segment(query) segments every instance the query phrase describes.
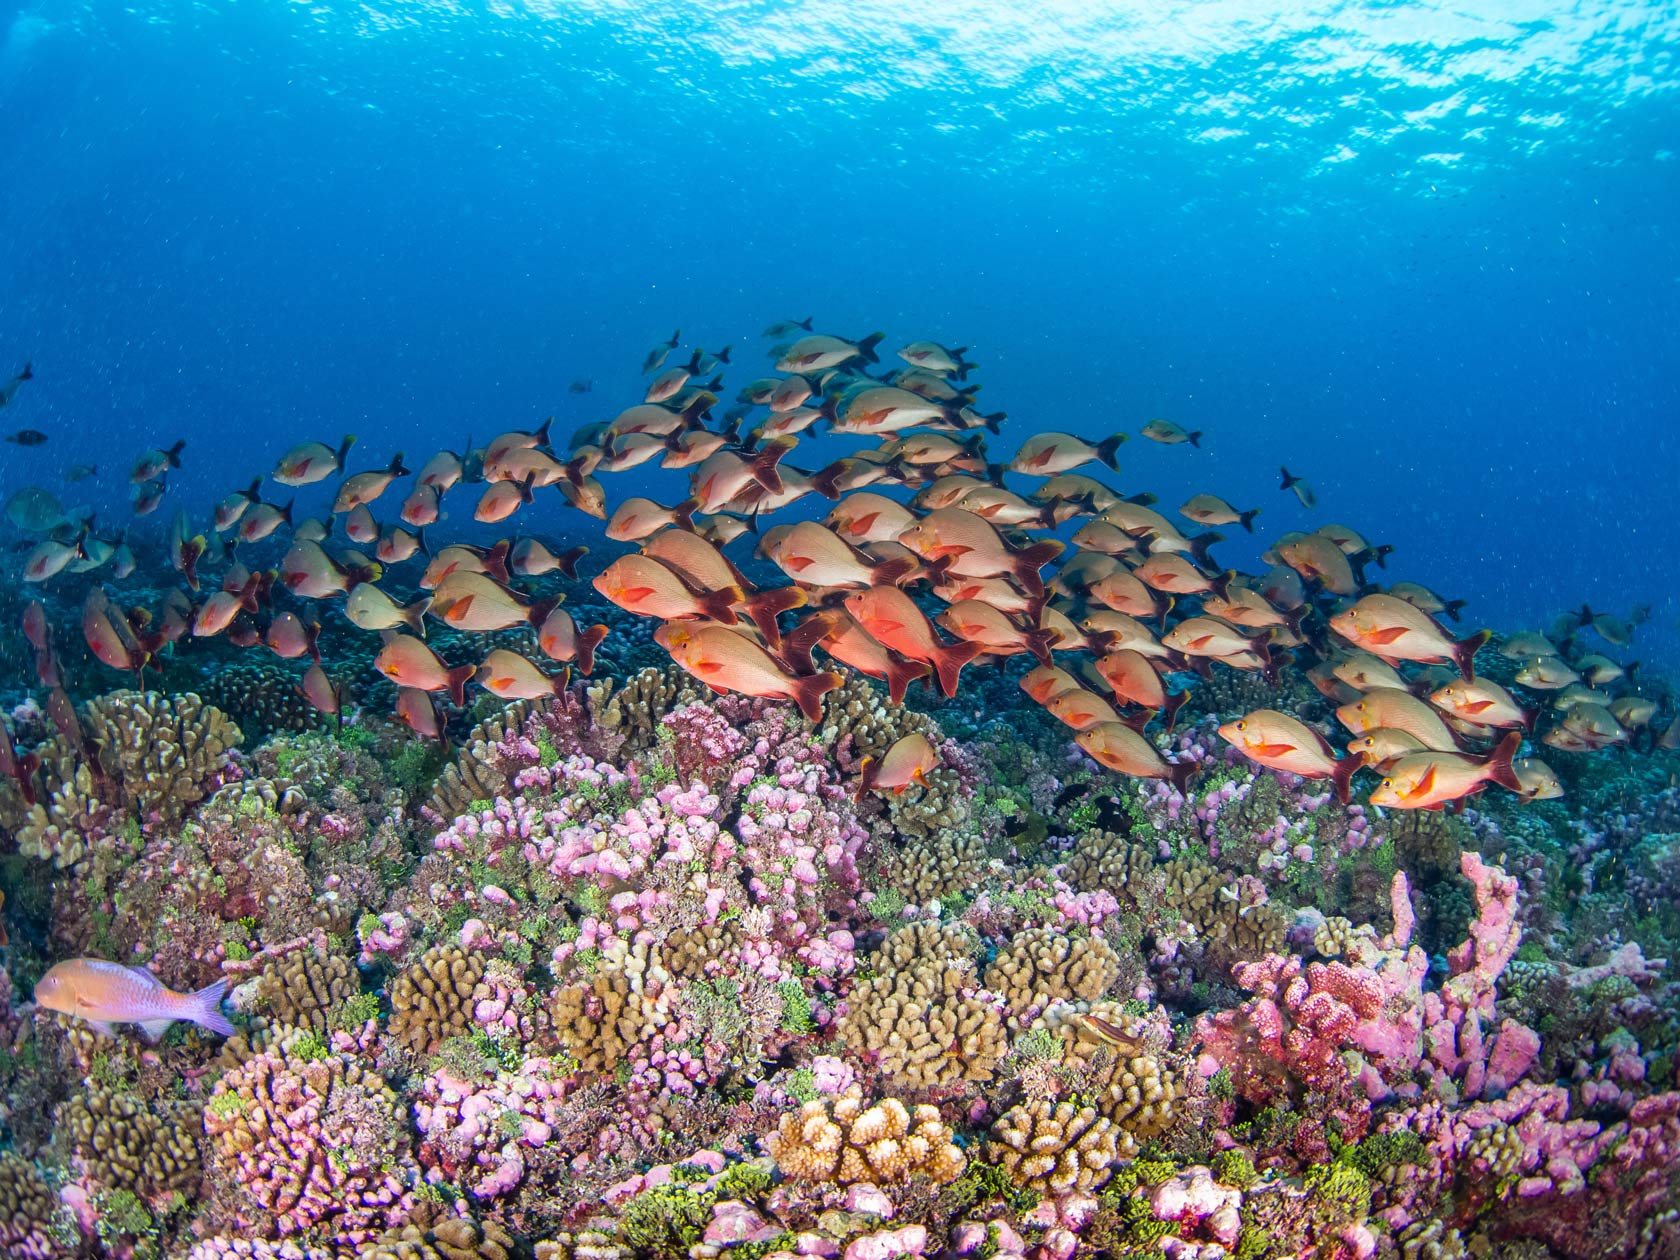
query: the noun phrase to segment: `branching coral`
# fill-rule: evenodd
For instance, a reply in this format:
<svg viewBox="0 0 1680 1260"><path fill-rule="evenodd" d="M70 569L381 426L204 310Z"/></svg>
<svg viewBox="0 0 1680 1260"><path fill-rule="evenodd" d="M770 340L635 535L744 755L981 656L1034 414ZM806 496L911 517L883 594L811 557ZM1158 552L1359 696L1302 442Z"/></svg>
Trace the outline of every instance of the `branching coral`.
<svg viewBox="0 0 1680 1260"><path fill-rule="evenodd" d="M106 1190L127 1190L146 1200L175 1191L188 1192L196 1188L200 1175L199 1136L202 1110L197 1104L159 1099L151 1102L98 1085L91 1085L61 1106L57 1121L88 1184Z"/></svg>
<svg viewBox="0 0 1680 1260"><path fill-rule="evenodd" d="M1041 1099L1018 1104L998 1120L985 1147L985 1158L1004 1167L1017 1184L1054 1195L1089 1191L1105 1184L1118 1157L1115 1126L1093 1106Z"/></svg>
<svg viewBox="0 0 1680 1260"><path fill-rule="evenodd" d="M237 1186L250 1205L271 1215L274 1229L281 1237L316 1228L358 1242L407 1215L405 1166L409 1160L405 1106L382 1076L353 1054L340 1051L316 1033L292 1029L267 1050L224 1075L203 1112L218 1174Z"/></svg>
<svg viewBox="0 0 1680 1260"><path fill-rule="evenodd" d="M889 936L871 957L876 976L857 983L847 998L846 1012L838 1022L839 1036L887 1079L922 1088L991 1080L1008 1048L996 1000L984 992L969 955L970 939L958 930L919 924Z"/></svg>
<svg viewBox="0 0 1680 1260"><path fill-rule="evenodd" d="M893 1185L919 1176L939 1185L949 1183L961 1175L966 1162L935 1107L923 1105L911 1109L892 1097L865 1107L861 1086L854 1085L839 1097L806 1103L797 1113L784 1116L776 1132L767 1139L767 1148L785 1177L798 1181Z"/></svg>
<svg viewBox="0 0 1680 1260"><path fill-rule="evenodd" d="M1033 928L1019 933L992 963L984 975L985 988L1002 996L1008 1011L1007 1024L1016 1033L1030 1025L1051 1003L1076 1000L1093 1001L1101 997L1118 973L1119 959L1112 947L1098 936L1071 937L1047 928Z"/></svg>
<svg viewBox="0 0 1680 1260"><path fill-rule="evenodd" d="M500 763L497 747L520 730L537 702L520 700L494 712L475 725L462 742L454 761L444 767L435 780L432 793L422 812L444 824L466 812L473 801L492 799L502 794L509 785L509 776Z"/></svg>
<svg viewBox="0 0 1680 1260"><path fill-rule="evenodd" d="M67 1213L33 1162L11 1152L0 1152L0 1250L17 1260L60 1260L76 1254L74 1226L69 1222Z"/></svg>
<svg viewBox="0 0 1680 1260"><path fill-rule="evenodd" d="M262 1011L273 1023L320 1031L328 1030L331 1021L348 1000L361 992L361 983L353 962L340 955L322 955L312 950L301 950L266 961L258 981L256 993Z"/></svg>
<svg viewBox="0 0 1680 1260"><path fill-rule="evenodd" d="M482 995L478 990L485 971L485 959L481 954L450 945L434 946L390 983L389 994L392 1008L390 1033L418 1053L434 1050L449 1038L465 1032L471 1026L475 996L488 996L487 988Z"/></svg>

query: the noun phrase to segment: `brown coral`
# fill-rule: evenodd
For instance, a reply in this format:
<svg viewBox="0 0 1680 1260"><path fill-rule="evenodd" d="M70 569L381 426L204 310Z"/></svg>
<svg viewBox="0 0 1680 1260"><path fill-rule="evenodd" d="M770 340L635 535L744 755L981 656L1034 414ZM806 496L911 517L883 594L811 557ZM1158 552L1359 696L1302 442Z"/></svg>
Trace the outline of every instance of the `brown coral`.
<svg viewBox="0 0 1680 1260"><path fill-rule="evenodd" d="M854 1051L870 1059L887 1079L925 1088L965 1081L990 1081L1008 1049L998 1009L979 992L979 980L969 954L972 939L958 930L920 924L891 935L871 956L876 976L859 982L847 997L846 1012L836 1024L840 1036Z"/></svg>
<svg viewBox="0 0 1680 1260"><path fill-rule="evenodd" d="M320 726L326 718L303 696L295 675L275 662L224 664L203 681L202 688L205 698L238 721L255 741L274 731L304 731Z"/></svg>
<svg viewBox="0 0 1680 1260"><path fill-rule="evenodd" d="M104 1189L128 1190L144 1198L175 1191L188 1192L198 1185L201 1167L198 1137L201 1126L201 1109L197 1104L160 1099L150 1102L94 1084L62 1105L56 1121L90 1182Z"/></svg>
<svg viewBox="0 0 1680 1260"><path fill-rule="evenodd" d="M897 891L911 904L923 905L956 889L971 889L980 885L990 869L995 856L992 844L978 835L963 831L938 831L930 835L909 838L884 849L874 866L872 881L877 887Z"/></svg>
<svg viewBox="0 0 1680 1260"><path fill-rule="evenodd" d="M663 964L661 951L646 944L615 944L606 950L594 975L588 981L559 988L553 1000L552 1023L567 1050L587 1072L612 1071L639 1042L674 1018L672 977Z"/></svg>
<svg viewBox="0 0 1680 1260"><path fill-rule="evenodd" d="M1095 1189L1106 1182L1118 1157L1115 1126L1092 1106L1040 1099L1017 1105L998 1120L985 1147L986 1159L1002 1166L1016 1183L1051 1196Z"/></svg>
<svg viewBox="0 0 1680 1260"><path fill-rule="evenodd" d="M77 1249L67 1240L76 1238L75 1226L68 1220L68 1214L33 1162L11 1152L0 1153L0 1254L20 1260L54 1260L74 1254Z"/></svg>
<svg viewBox="0 0 1680 1260"><path fill-rule="evenodd" d="M910 734L923 734L937 747L945 737L935 721L926 714L892 702L868 678L848 671L842 686L824 696L822 718L815 733L823 744L837 749L842 768L854 773L864 757L878 758L898 740ZM925 786L878 797L890 826L897 835L927 841L944 840L946 845L929 844L929 856L937 859L972 816L972 793L954 767L940 765L927 772ZM925 901L941 889L917 889L914 900ZM888 877L888 883L910 895L901 878ZM914 869L901 864L900 877Z"/></svg>
<svg viewBox="0 0 1680 1260"><path fill-rule="evenodd" d="M394 979L389 990L392 1011L389 1028L392 1035L418 1053L434 1051L445 1041L471 1029L473 1002L485 970L484 955L447 944L433 947Z"/></svg>
<svg viewBox="0 0 1680 1260"><path fill-rule="evenodd" d="M602 732L622 740L621 752L632 755L647 751L657 743L664 717L681 705L706 699L708 693L686 673L672 663L661 667L646 667L616 686L614 679L605 678L586 686L585 699L592 726Z"/></svg>
<svg viewBox="0 0 1680 1260"><path fill-rule="evenodd" d="M1519 1132L1509 1124L1496 1121L1475 1131L1465 1146L1464 1159L1470 1164L1484 1168L1495 1181L1514 1176L1521 1171L1525 1155L1525 1144Z"/></svg>
<svg viewBox="0 0 1680 1260"><path fill-rule="evenodd" d="M508 1260L515 1250L515 1240L503 1227L493 1221L477 1222L456 1217L412 1220L401 1227L389 1230L360 1250L357 1260Z"/></svg>
<svg viewBox="0 0 1680 1260"><path fill-rule="evenodd" d="M339 955L325 956L306 950L271 959L265 965L259 978L257 994L271 1019L276 1023L323 1031L327 1029L333 1015L345 1001L361 992L360 978L352 961Z"/></svg>
<svg viewBox="0 0 1680 1260"><path fill-rule="evenodd" d="M240 730L222 712L193 693L170 696L155 692L115 691L88 702L81 717L87 753L84 759L61 734L41 747L43 797L12 821L22 854L50 860L61 869L77 866L88 854L89 833L112 832L124 816L174 825L219 785L229 754L243 739Z"/></svg>
<svg viewBox="0 0 1680 1260"><path fill-rule="evenodd" d="M984 987L1003 996L1008 1012L1008 1027L1017 1032L1026 1027L1053 1002L1078 1000L1093 1001L1101 996L1119 972L1119 957L1102 938L1087 936L1074 938L1049 928L1034 928L1019 932L985 972Z"/></svg>
<svg viewBox="0 0 1680 1260"><path fill-rule="evenodd" d="M1176 1118L1175 1105L1180 1093L1177 1075L1165 1060L1166 1034L1116 1002L1053 1006L1033 1027L1051 1032L1060 1044L1062 1065L1073 1070L1080 1093L1092 1099L1102 1114L1116 1126L1116 1150L1121 1158L1134 1157L1141 1144L1166 1133Z"/></svg>
<svg viewBox="0 0 1680 1260"><path fill-rule="evenodd" d="M890 1097L865 1108L861 1086L853 1085L842 1096L806 1103L798 1113L783 1116L777 1131L767 1139L767 1148L784 1176L792 1180L814 1182L897 1184L918 1176L943 1185L959 1177L967 1163L935 1107L924 1105L911 1108Z"/></svg>
<svg viewBox="0 0 1680 1260"><path fill-rule="evenodd" d="M466 812L473 801L493 799L502 794L510 781L498 764L495 751L497 745L520 731L529 715L539 707L540 702L520 699L493 713L474 726L461 745L454 761L444 767L436 779L426 808L446 822Z"/></svg>

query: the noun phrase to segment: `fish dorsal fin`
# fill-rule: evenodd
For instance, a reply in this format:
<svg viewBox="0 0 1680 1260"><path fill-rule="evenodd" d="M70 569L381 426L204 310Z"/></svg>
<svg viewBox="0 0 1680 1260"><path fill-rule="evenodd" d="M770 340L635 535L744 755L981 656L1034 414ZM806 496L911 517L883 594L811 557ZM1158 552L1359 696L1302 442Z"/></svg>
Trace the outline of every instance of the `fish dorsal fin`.
<svg viewBox="0 0 1680 1260"><path fill-rule="evenodd" d="M158 988L162 987L161 983L153 973L142 965L125 966L124 970L150 988Z"/></svg>

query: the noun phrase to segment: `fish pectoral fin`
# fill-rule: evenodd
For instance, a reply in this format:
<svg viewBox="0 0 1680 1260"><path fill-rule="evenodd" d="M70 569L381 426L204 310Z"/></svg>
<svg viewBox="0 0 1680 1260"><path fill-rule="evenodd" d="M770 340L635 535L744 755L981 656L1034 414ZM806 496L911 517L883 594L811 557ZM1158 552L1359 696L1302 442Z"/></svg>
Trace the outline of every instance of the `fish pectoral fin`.
<svg viewBox="0 0 1680 1260"><path fill-rule="evenodd" d="M1427 796L1434 787L1436 775L1436 768L1431 766L1418 781L1411 791L1406 794L1408 799L1417 799Z"/></svg>
<svg viewBox="0 0 1680 1260"><path fill-rule="evenodd" d="M1402 626L1374 630L1362 636L1371 643L1385 646L1391 644L1408 632L1407 628Z"/></svg>
<svg viewBox="0 0 1680 1260"><path fill-rule="evenodd" d="M694 663L694 668L702 675L710 676L721 672L724 667L723 662L711 661L699 661Z"/></svg>
<svg viewBox="0 0 1680 1260"><path fill-rule="evenodd" d="M1250 752L1256 755L1266 757L1279 757L1284 756L1297 750L1295 745L1284 743L1268 743L1250 746Z"/></svg>
<svg viewBox="0 0 1680 1260"><path fill-rule="evenodd" d="M116 1032L111 1022L101 1020L87 1019L85 1021L99 1036L108 1037L114 1037Z"/></svg>
<svg viewBox="0 0 1680 1260"><path fill-rule="evenodd" d="M175 1021L170 1017L146 1021L141 1021L139 1025L148 1041L155 1043L161 1039Z"/></svg>
<svg viewBox="0 0 1680 1260"><path fill-rule="evenodd" d="M1460 706L1460 712L1468 714L1480 714L1493 706L1493 700L1471 701Z"/></svg>
<svg viewBox="0 0 1680 1260"><path fill-rule="evenodd" d="M638 602L653 594L653 588L644 586L623 589L620 593L621 598L633 602Z"/></svg>
<svg viewBox="0 0 1680 1260"><path fill-rule="evenodd" d="M956 558L969 553L974 549L966 545L950 544L936 546L927 550L926 558L931 559Z"/></svg>

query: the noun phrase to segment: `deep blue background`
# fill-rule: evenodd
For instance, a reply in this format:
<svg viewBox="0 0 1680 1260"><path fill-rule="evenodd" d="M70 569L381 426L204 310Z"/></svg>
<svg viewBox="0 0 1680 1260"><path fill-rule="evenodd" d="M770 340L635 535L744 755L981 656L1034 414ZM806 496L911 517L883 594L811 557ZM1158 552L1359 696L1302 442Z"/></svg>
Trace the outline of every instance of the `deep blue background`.
<svg viewBox="0 0 1680 1260"><path fill-rule="evenodd" d="M1121 486L1154 489L1170 506L1203 489L1264 510L1260 536L1334 518L1400 548L1392 572L1471 599L1478 621L1537 624L1562 606L1657 607L1639 649L1671 651L1676 635L1680 154L1674 5L1500 5L1523 21L1488 23L1411 6L1332 4L1288 24L1267 24L1242 5L1163 6L1149 18L1012 19L1007 7L907 3L896 5L647 4L331 6L38 4L0 19L0 370L33 356L39 378L0 419L51 433L43 449L0 448L0 494L33 480L126 517L126 466L142 447L185 436L189 456L167 503L202 510L302 437L359 433L358 468L401 446L414 459L557 411L568 428L638 401L644 351L679 324L690 342L758 346L767 321L814 313L825 330L973 345L988 408L1007 408L1006 449L1041 427L1098 435L1161 415L1207 432L1207 450L1127 445ZM1276 488L1280 460L1315 483L1321 508L1310 518ZM63 491L65 465L99 460L100 481ZM1227 545L1222 560L1253 564L1258 547ZM768 366L750 357L732 387ZM641 486L610 480L613 501Z"/></svg>

